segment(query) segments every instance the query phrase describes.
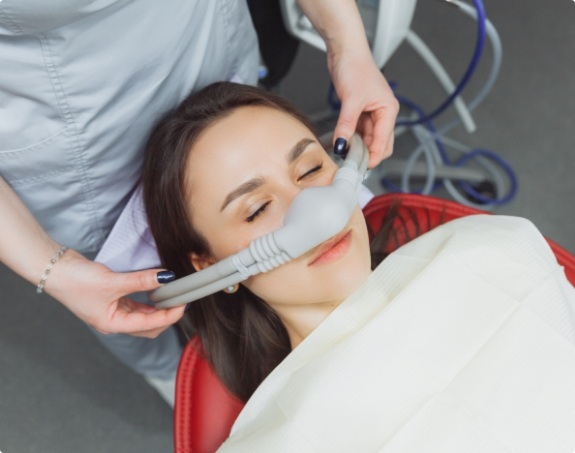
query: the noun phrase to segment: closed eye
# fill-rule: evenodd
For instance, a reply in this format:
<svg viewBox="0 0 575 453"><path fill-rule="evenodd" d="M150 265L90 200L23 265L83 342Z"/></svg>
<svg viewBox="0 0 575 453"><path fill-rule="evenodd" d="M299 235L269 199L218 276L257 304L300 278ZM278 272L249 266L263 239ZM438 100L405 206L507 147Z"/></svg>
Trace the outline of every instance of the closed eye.
<svg viewBox="0 0 575 453"><path fill-rule="evenodd" d="M318 165L306 172L298 178L298 181L304 180L315 173L319 171L323 168L323 163L322 163Z"/></svg>
<svg viewBox="0 0 575 453"><path fill-rule="evenodd" d="M253 213L246 218L246 220L248 223L252 222L259 216L264 212L271 202L272 201L268 201L263 204ZM298 182L306 179L318 172L323 168L323 163L321 163L306 172L298 178Z"/></svg>
<svg viewBox="0 0 575 453"><path fill-rule="evenodd" d="M270 200L262 205L252 214L246 218L247 223L252 222L261 214L262 214L271 202Z"/></svg>

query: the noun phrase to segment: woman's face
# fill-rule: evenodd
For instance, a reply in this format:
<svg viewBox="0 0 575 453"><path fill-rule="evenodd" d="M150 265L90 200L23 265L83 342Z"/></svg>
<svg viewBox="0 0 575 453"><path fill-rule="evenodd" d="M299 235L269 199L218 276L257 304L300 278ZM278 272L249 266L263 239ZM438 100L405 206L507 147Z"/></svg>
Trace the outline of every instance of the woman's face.
<svg viewBox="0 0 575 453"><path fill-rule="evenodd" d="M251 241L282 226L286 212L296 195L306 187L330 185L337 167L308 129L293 117L281 111L265 107L250 106L239 108L204 131L194 145L187 163L187 188L190 200L190 214L194 228L207 240L212 253L210 257L192 256L195 268L203 268L235 253L248 246ZM244 282L245 286L276 309L281 305L322 304L336 305L362 284L370 273L370 261L368 237L364 219L359 206L342 232L299 258L268 272L254 276Z"/></svg>

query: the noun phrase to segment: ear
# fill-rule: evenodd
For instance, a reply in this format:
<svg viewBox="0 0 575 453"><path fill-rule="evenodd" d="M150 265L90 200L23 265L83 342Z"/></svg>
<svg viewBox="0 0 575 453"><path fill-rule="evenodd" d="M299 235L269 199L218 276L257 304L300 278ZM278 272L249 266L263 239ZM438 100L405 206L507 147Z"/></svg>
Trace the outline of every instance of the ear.
<svg viewBox="0 0 575 453"><path fill-rule="evenodd" d="M213 257L205 255L199 255L193 252L190 255L190 259L193 266L196 271L200 271L205 268L209 267L215 263L215 259Z"/></svg>

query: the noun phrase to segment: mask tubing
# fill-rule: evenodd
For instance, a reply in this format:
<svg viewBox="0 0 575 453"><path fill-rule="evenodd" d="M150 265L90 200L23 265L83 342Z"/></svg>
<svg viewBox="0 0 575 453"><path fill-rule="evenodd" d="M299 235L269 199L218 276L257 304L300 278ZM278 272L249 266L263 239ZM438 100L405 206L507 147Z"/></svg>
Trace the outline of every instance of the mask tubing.
<svg viewBox="0 0 575 453"><path fill-rule="evenodd" d="M229 286L232 286L245 280L241 274L236 273L227 277L201 287L198 287L189 291L190 285L187 286L186 292L181 292L169 298L164 298L156 303L155 307L163 309L168 308L177 307L202 298L220 291Z"/></svg>
<svg viewBox="0 0 575 453"><path fill-rule="evenodd" d="M341 167L337 170L331 185L307 188L298 194L287 211L284 221L284 226L252 241L248 247L235 254L205 269L167 284L151 293L150 298L158 308L167 308L186 304L243 281L254 275L272 270L304 254L339 233L347 224L358 203L357 196L367 170L369 155L365 146L359 136L353 135L347 157Z"/></svg>

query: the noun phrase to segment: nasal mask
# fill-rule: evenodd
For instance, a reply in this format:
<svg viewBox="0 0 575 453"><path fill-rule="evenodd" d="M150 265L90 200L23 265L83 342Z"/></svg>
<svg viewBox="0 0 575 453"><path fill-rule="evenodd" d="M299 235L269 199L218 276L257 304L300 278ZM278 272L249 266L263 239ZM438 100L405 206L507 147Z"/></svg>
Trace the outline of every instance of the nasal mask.
<svg viewBox="0 0 575 453"><path fill-rule="evenodd" d="M351 216L358 203L358 195L367 171L369 154L359 135L354 135L350 141L350 146L346 157L329 186L311 187L304 189L295 197L286 214L283 226L252 241L245 249L214 264L209 267L165 285L153 292L150 296L158 308L167 308L184 305L239 283L257 274L269 271L301 256L339 233L349 222Z"/></svg>

